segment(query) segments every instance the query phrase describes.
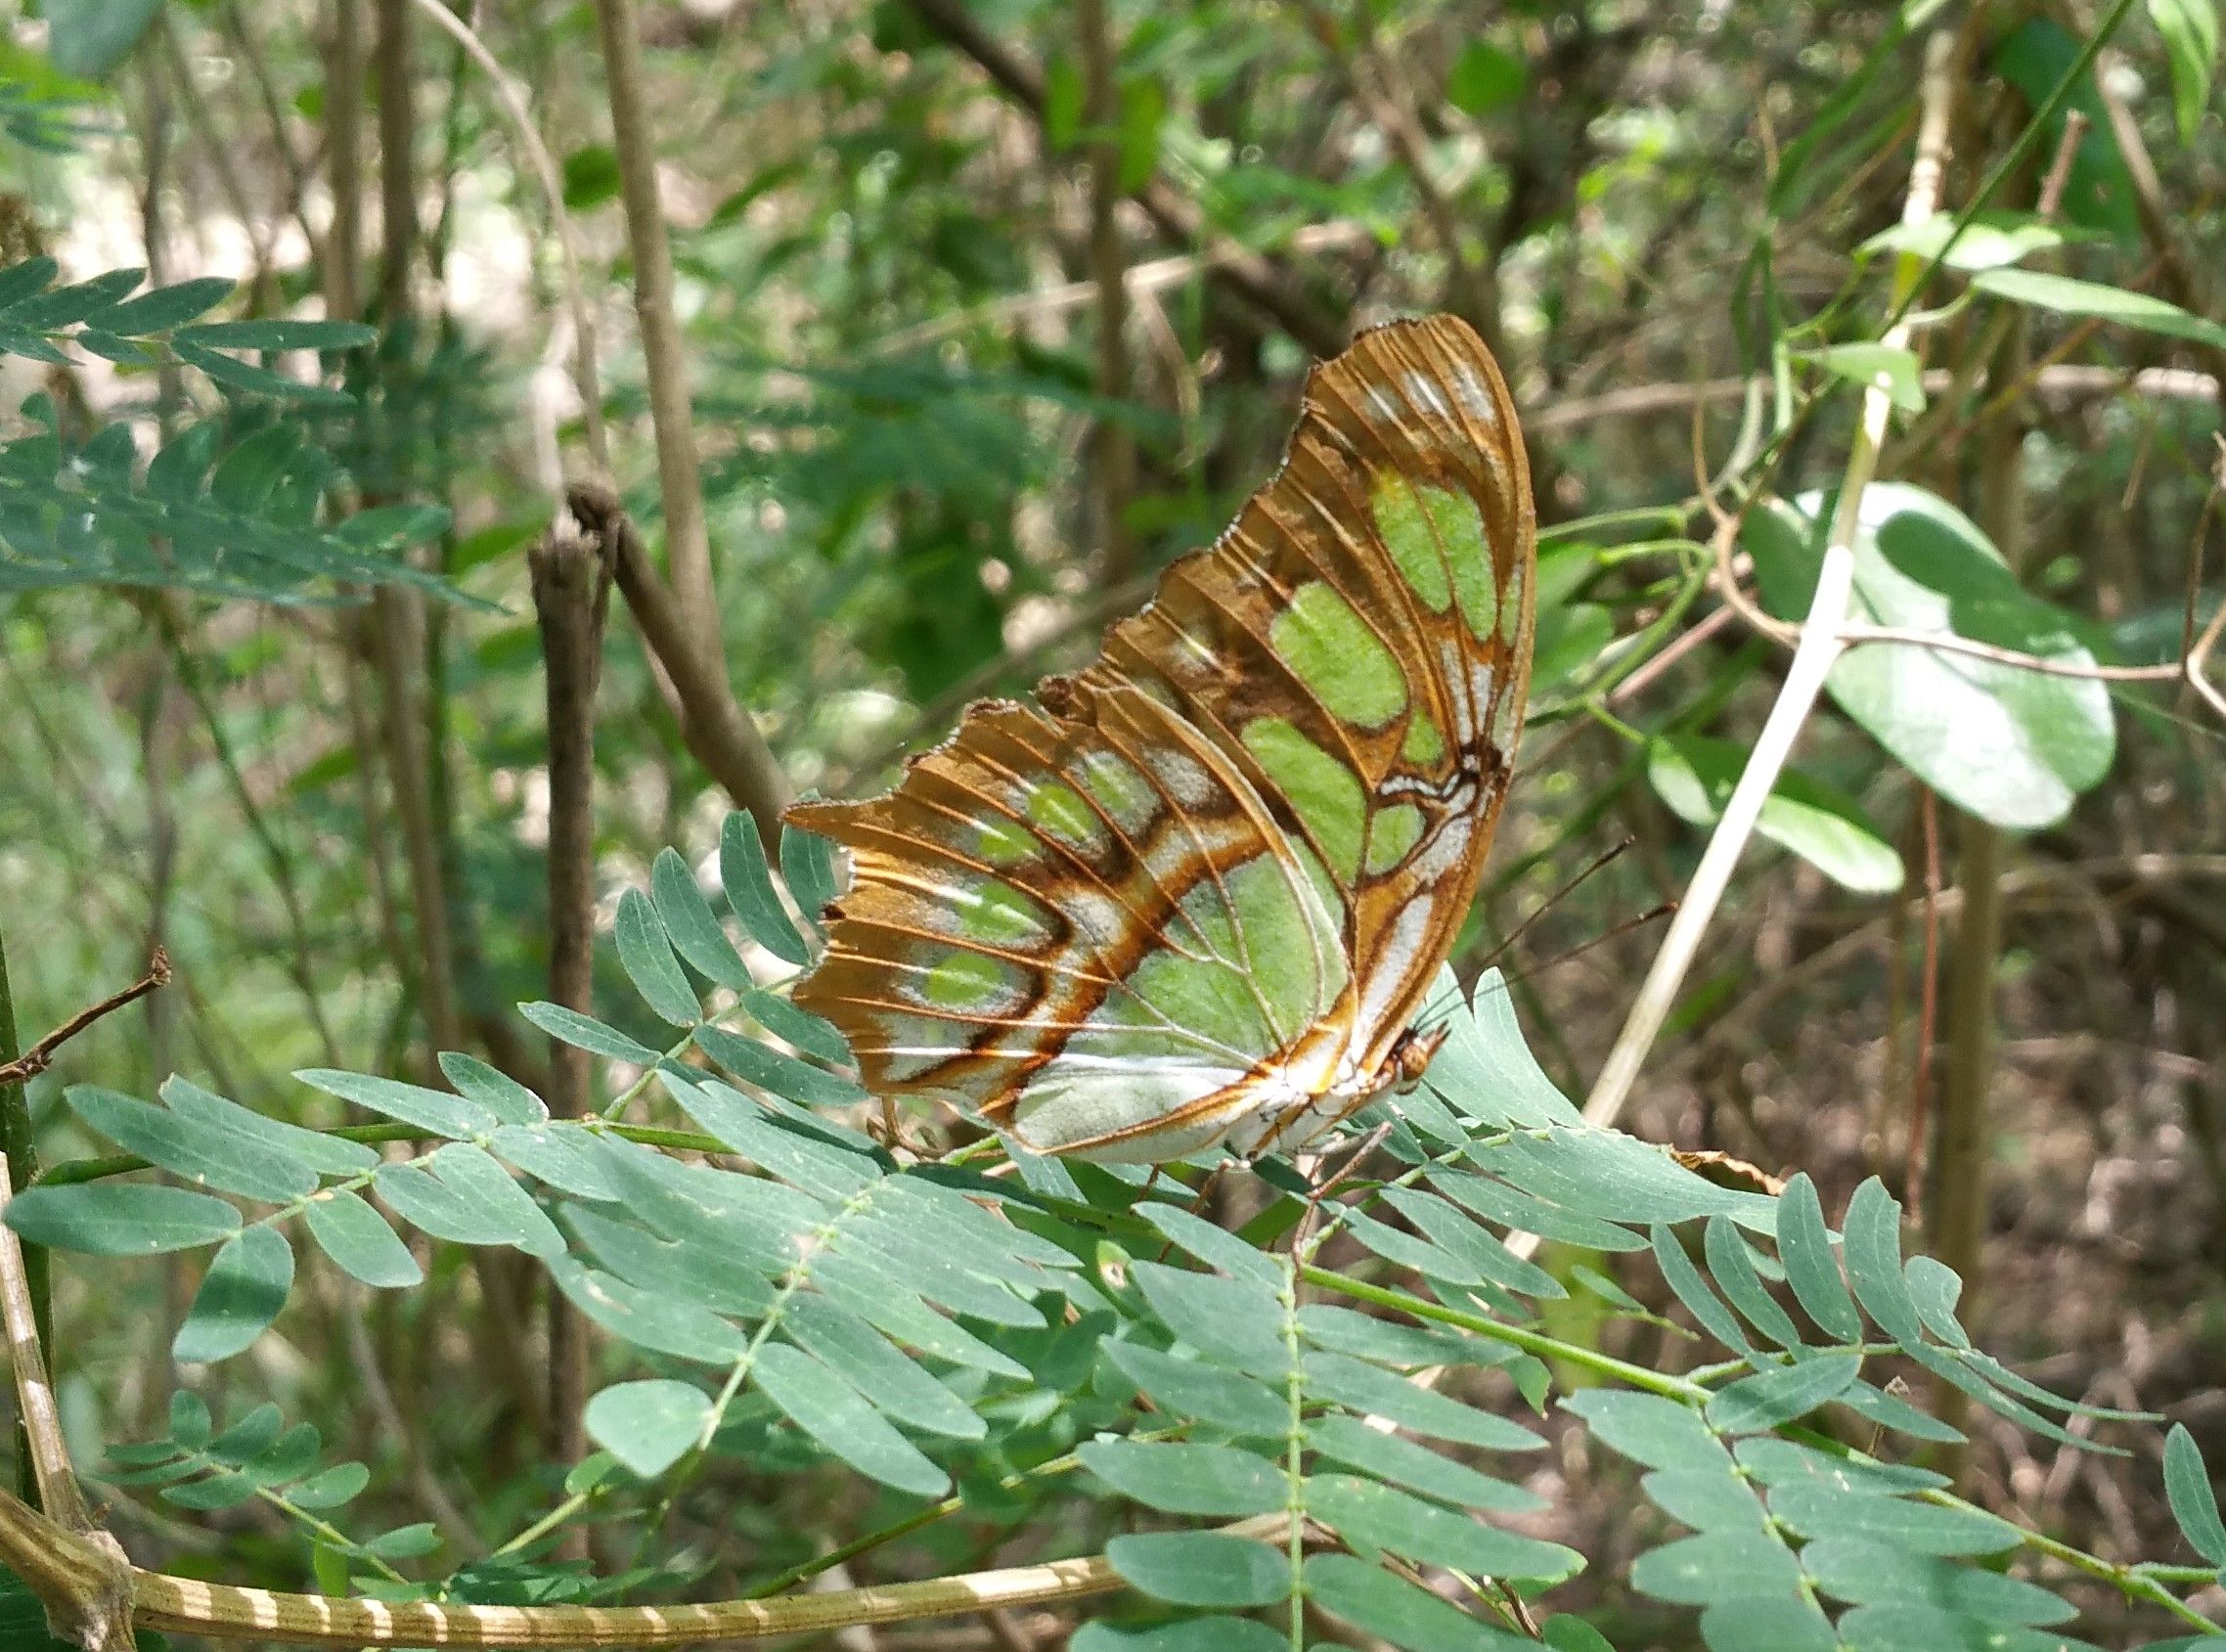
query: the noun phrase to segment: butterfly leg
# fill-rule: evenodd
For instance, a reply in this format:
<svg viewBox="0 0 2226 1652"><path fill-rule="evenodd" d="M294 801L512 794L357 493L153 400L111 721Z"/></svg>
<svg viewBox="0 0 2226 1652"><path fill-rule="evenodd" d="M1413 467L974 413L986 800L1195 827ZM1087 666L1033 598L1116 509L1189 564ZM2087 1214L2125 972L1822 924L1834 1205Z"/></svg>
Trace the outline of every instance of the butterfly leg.
<svg viewBox="0 0 2226 1652"><path fill-rule="evenodd" d="M1192 1199L1185 1208L1190 1215L1202 1217L1217 1187L1221 1175L1230 1161L1224 1160L1223 1164L1216 1166L1199 1185ZM1137 1196L1139 1202L1151 1192L1165 1173L1165 1165L1155 1165ZM1154 1260L1163 1264L1175 1248L1173 1239L1168 1239Z"/></svg>
<svg viewBox="0 0 2226 1652"><path fill-rule="evenodd" d="M1352 1177L1392 1132L1396 1121L1387 1119L1372 1130L1350 1151L1335 1171L1313 1184L1309 1194L1305 1213L1293 1230L1292 1250L1295 1256L1304 1248L1318 1221L1322 1204L1339 1185Z"/></svg>

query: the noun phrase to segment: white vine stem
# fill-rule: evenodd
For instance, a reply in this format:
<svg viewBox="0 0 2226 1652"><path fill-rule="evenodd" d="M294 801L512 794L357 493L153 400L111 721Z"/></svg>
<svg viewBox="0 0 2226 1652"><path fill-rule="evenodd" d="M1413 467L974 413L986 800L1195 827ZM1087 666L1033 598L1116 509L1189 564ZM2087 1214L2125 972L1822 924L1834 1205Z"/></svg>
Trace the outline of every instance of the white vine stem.
<svg viewBox="0 0 2226 1652"><path fill-rule="evenodd" d="M1883 374L1867 389L1824 550L1814 594L1781 691L1584 1106L1586 1122L1605 1129L1621 1115L1642 1064L1668 1016L1763 806L1834 664L1849 644L1842 632L1852 583L1854 542L1863 495L1873 478L1892 407ZM1943 29L1929 38L1921 95L1922 114L1902 222L1911 227L1929 220L1937 209L1944 169L1953 88L1953 34ZM1893 312L1903 311L1928 268L1926 257L1905 251L1897 257L1892 295ZM1892 324L1881 341L1891 348L1905 348L1912 329L1905 319Z"/></svg>

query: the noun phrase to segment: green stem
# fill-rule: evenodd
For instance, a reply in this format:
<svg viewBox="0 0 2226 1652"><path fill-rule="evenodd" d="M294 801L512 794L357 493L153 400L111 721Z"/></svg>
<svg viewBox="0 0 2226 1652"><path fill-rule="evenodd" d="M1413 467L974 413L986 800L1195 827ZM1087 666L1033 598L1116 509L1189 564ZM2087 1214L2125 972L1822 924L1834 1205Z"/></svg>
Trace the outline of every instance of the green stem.
<svg viewBox="0 0 2226 1652"><path fill-rule="evenodd" d="M391 1583L408 1586L412 1581L378 1555L362 1550L342 1532L329 1522L289 1502L283 1495L265 1488L257 1488L257 1496L276 1507L328 1546L369 1564Z"/></svg>
<svg viewBox="0 0 2226 1652"><path fill-rule="evenodd" d="M2159 1572L2140 1571L2113 1562L2021 1526L2017 1528L2023 1545L2076 1571L2112 1585L2129 1599L2153 1605L2202 1632L2216 1633L2222 1626L2170 1593L2158 1580ZM1924 1500L1945 1507L1971 1510L1975 1506L1949 1493L1936 1491L1919 1494ZM2177 1569L2195 1574L2188 1582L2214 1585L2218 1575L2214 1570Z"/></svg>
<svg viewBox="0 0 2226 1652"><path fill-rule="evenodd" d="M1372 1284L1310 1264L1298 1270L1302 1281L1358 1300L1449 1325L1545 1359L1558 1360L1647 1392L1693 1406L1706 1404L1711 1391L1688 1378L1659 1372L1573 1343L1443 1305L1403 1292Z"/></svg>
<svg viewBox="0 0 2226 1652"><path fill-rule="evenodd" d="M641 1126L617 1125L589 1120L582 1127L642 1144L706 1154L728 1153L733 1149L716 1138L706 1134ZM60 1162L46 1169L36 1177L36 1185L48 1187L82 1183L153 1168L148 1160L134 1155L120 1154ZM369 1144L388 1142L441 1142L451 1139L422 1128L395 1122L333 1128L319 1133L332 1138Z"/></svg>
<svg viewBox="0 0 2226 1652"><path fill-rule="evenodd" d="M1423 1319L1437 1320L1543 1358L1560 1360L1641 1390L1699 1408L1711 1398L1710 1390L1690 1377L1660 1373L1582 1347L1397 1291L1364 1283L1317 1267L1305 1267L1298 1271L1303 1281ZM2161 1570L2138 1570L2107 1560L2025 1527L2016 1527L2022 1545L2084 1574L2109 1583L2128 1597L2154 1606L2204 1631L2214 1631L2220 1627L2163 1587ZM1860 1460L1862 1454L1830 1437L1790 1429L1783 1432L1832 1455ZM1921 1493L1922 1499L1940 1506L1980 1513L1976 1505L1947 1492ZM2186 1567L2186 1582L2212 1582L2216 1573Z"/></svg>
<svg viewBox="0 0 2226 1652"><path fill-rule="evenodd" d="M490 1559L503 1557L523 1549L563 1525L602 1496L607 1485L606 1480L569 1496L492 1551Z"/></svg>
<svg viewBox="0 0 2226 1652"><path fill-rule="evenodd" d="M852 1195L830 1218L799 1242L800 1260L788 1269L774 1298L711 1406L693 1448L668 1474L660 1499L641 1530L630 1570L641 1569L648 1541L662 1529L680 1496L707 1459L715 1437L728 1409L753 1369L763 1348L781 1323L788 1306L810 1279L811 1259L833 1240L844 1221L868 1206L879 1183L871 1183Z"/></svg>
<svg viewBox="0 0 2226 1652"><path fill-rule="evenodd" d="M1684 504L1666 504L1629 508L1596 514L1558 524L1543 525L1538 529L1537 538L1540 547L1584 540L1593 536L1601 529L1640 523L1667 523L1673 530L1685 521L1688 512Z"/></svg>
<svg viewBox="0 0 2226 1652"><path fill-rule="evenodd" d="M1912 304L1981 212L2029 156L2044 134L2049 122L2063 107L2131 10L2133 0L2117 0L2047 95L2016 140L2000 157L1954 219L1949 234L1889 314L1882 333L1891 330L1905 317Z"/></svg>
<svg viewBox="0 0 2226 1652"><path fill-rule="evenodd" d="M1281 1292L1284 1317L1283 1331L1288 1366L1286 1381L1287 1417L1286 1455L1289 1594L1289 1652L1305 1652L1303 1573L1306 1521L1304 1459L1306 1445L1304 1429L1305 1373L1300 1342L1298 1287L1303 1266L1295 1257L1284 1272Z"/></svg>

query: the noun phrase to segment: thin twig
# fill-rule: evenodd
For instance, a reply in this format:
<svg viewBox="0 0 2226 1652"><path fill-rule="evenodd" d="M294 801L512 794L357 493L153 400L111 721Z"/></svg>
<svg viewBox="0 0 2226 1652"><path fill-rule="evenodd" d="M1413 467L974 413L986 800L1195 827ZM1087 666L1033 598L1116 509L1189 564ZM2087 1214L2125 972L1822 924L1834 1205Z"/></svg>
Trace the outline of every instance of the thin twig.
<svg viewBox="0 0 2226 1652"><path fill-rule="evenodd" d="M1851 446L1803 638L1772 710L1685 892L1685 897L1585 1104L1585 1118L1604 1127L1620 1115L1647 1051L1663 1027L1729 879L1830 669L1845 649L1840 634L1852 585L1853 550L1862 496L1871 478L1892 408L1884 380L1866 389L1861 419ZM1944 169L1953 88L1953 35L1941 30L1929 41L1921 101L1923 115L1903 222L1914 226L1928 221L1937 209ZM1904 253L1896 263L1895 309L1906 309L1924 268L1922 260ZM1883 340L1891 348L1905 347L1910 328L1897 321Z"/></svg>
<svg viewBox="0 0 2226 1652"><path fill-rule="evenodd" d="M2206 659L2226 626L2226 602L2222 602L2198 637L2194 632L2209 525L2226 491L2226 438L2214 436L2218 451L2212 483L2193 535L2183 626L2183 659L2188 685L2226 721L2226 694L2209 681Z"/></svg>
<svg viewBox="0 0 2226 1652"><path fill-rule="evenodd" d="M1688 654L1704 647L1738 616L1735 610L1728 606L1711 612L1683 631L1655 654L1634 669L1607 693L1608 704L1621 704L1643 693Z"/></svg>
<svg viewBox="0 0 2226 1652"><path fill-rule="evenodd" d="M20 1058L0 1066L0 1085L25 1081L48 1068L61 1046L107 1015L170 983L173 972L166 952L158 946L153 950L149 971L130 986L82 1010L31 1046Z"/></svg>
<svg viewBox="0 0 2226 1652"><path fill-rule="evenodd" d="M2226 627L2226 603L2221 603L2186 658L2185 666L2188 683L2222 719L2226 719L2226 694L2207 676L2207 658Z"/></svg>
<svg viewBox="0 0 2226 1652"><path fill-rule="evenodd" d="M1120 226L1122 148L1120 137L1119 49L1105 0L1076 0L1072 13L1084 67L1085 119L1093 136L1087 152L1090 210L1089 260L1096 290L1097 393L1103 409L1091 433L1092 477L1097 495L1102 573L1109 584L1125 581L1135 572L1135 543L1127 515L1137 487L1136 444L1128 422L1132 376L1126 338L1129 295L1124 275L1128 255Z"/></svg>
<svg viewBox="0 0 2226 1652"><path fill-rule="evenodd" d="M2058 147L2037 198L2036 211L2043 220L2053 219L2060 207L2077 153L2089 124L2089 118L2083 111L2074 108L2067 112Z"/></svg>
<svg viewBox="0 0 2226 1652"><path fill-rule="evenodd" d="M1870 644L1896 644L1975 658L2049 676L2105 681L2135 682L2176 681L2188 673L2185 661L2145 665L2119 665L2092 664L2027 653L1952 635L1924 631L1851 624L1839 630L1840 640L1848 647Z"/></svg>
<svg viewBox="0 0 2226 1652"><path fill-rule="evenodd" d="M1649 418L1702 404L1740 401L1755 381L1748 377L1727 377L1692 382L1666 382L1628 385L1594 395L1566 398L1524 413L1525 427L1551 432L1622 418ZM2015 389L2068 400L2122 392L2159 400L2213 400L2219 393L2218 382L2208 374L2188 369L2149 368L2133 371L2101 365L2050 363L2021 380ZM1950 369L1931 369L1921 376L1927 395L1937 396L1955 389L1956 374Z"/></svg>

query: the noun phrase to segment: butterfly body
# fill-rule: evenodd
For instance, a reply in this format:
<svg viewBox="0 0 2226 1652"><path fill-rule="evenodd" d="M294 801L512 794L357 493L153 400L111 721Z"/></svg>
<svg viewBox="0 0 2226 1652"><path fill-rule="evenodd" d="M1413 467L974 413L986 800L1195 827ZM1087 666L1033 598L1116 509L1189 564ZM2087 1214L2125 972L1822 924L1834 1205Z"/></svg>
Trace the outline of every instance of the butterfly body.
<svg viewBox="0 0 2226 1652"><path fill-rule="evenodd" d="M1038 686L1039 708L1002 700L972 707L952 740L913 759L894 792L861 804L800 804L788 818L851 850L853 887L830 908L829 951L794 995L849 1036L869 1089L946 1100L1035 1149L1109 1160L1165 1161L1220 1143L1242 1157L1301 1145L1383 1092L1419 1076L1438 1041L1411 1026L1475 891L1507 782L1528 675L1536 547L1527 479L1511 403L1491 357L1463 323L1444 317L1379 328L1313 374L1284 466L1215 545L1173 565L1147 607L1114 626L1091 665Z"/></svg>

